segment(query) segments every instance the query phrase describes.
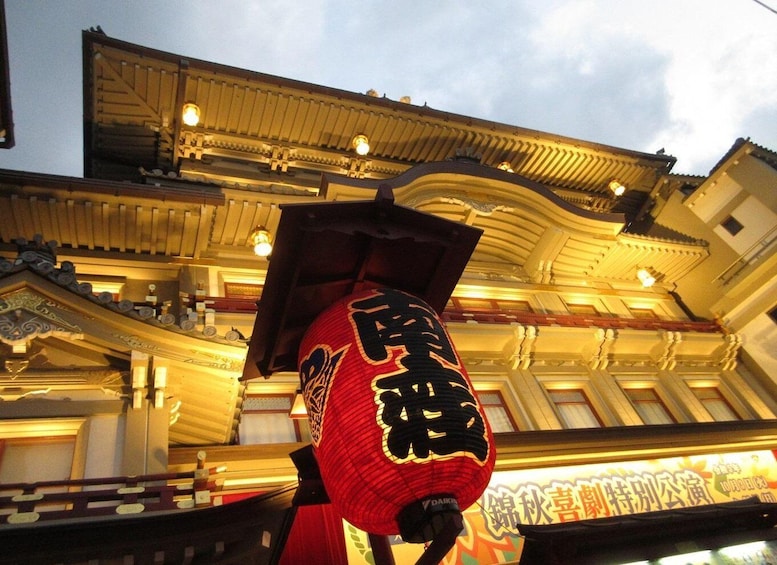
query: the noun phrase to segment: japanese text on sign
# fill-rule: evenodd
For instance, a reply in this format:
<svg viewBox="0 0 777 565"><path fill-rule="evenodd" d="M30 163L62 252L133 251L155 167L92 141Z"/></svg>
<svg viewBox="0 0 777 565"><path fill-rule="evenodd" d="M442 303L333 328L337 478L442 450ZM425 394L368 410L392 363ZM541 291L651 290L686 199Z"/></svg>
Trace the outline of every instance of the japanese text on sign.
<svg viewBox="0 0 777 565"><path fill-rule="evenodd" d="M536 525L570 522L692 507L725 502L756 495L764 502L776 502L774 468L768 461L774 457L768 452L747 453L727 455L728 461L719 456L669 459L647 462L620 463L617 468L593 466L558 468L540 478L528 471L496 474L480 500L488 532L496 538L512 533L517 524Z"/></svg>

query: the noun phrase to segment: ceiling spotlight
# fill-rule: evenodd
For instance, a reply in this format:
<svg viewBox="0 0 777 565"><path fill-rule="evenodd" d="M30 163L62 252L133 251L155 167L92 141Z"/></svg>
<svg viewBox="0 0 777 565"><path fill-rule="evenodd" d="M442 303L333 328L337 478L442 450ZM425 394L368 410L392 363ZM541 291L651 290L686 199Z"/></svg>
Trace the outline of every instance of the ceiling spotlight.
<svg viewBox="0 0 777 565"><path fill-rule="evenodd" d="M272 251L272 245L269 231L263 226L256 226L249 236L249 240L254 249L255 255L262 257L266 257L270 255Z"/></svg>
<svg viewBox="0 0 777 565"><path fill-rule="evenodd" d="M196 104L192 103L187 103L183 105L182 115L182 119L185 125L193 127L198 125L200 118L200 108Z"/></svg>
<svg viewBox="0 0 777 565"><path fill-rule="evenodd" d="M366 135L362 134L358 134L353 138L352 145L358 155L363 156L368 155L370 148L369 141Z"/></svg>
<svg viewBox="0 0 777 565"><path fill-rule="evenodd" d="M637 272L637 277L645 288L651 287L656 281L656 276L648 269L644 268L640 268Z"/></svg>
<svg viewBox="0 0 777 565"><path fill-rule="evenodd" d="M513 173L514 171L510 163L506 161L502 161L497 167L499 169L506 172Z"/></svg>
<svg viewBox="0 0 777 565"><path fill-rule="evenodd" d="M608 185L609 189L612 191L615 196L620 196L624 194L627 188L615 178L614 180L610 181Z"/></svg>

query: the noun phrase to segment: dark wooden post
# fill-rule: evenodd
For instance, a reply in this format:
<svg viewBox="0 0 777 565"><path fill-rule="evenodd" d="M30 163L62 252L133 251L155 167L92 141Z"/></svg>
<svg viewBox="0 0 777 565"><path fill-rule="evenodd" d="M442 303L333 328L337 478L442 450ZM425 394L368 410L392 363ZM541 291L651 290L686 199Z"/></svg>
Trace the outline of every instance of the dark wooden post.
<svg viewBox="0 0 777 565"><path fill-rule="evenodd" d="M376 565L395 565L395 563L391 549L388 536L384 535L367 534L369 539Z"/></svg>

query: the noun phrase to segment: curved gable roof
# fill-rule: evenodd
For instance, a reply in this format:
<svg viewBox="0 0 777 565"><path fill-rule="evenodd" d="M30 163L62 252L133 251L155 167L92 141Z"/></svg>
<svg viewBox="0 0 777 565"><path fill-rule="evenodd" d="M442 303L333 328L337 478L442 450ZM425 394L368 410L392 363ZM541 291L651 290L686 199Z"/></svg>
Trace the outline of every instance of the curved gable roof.
<svg viewBox="0 0 777 565"><path fill-rule="evenodd" d="M708 255L706 246L696 241L676 242L624 233L625 220L624 215L605 211L597 212L573 205L545 186L525 177L463 160L418 165L398 177L381 181L324 176L321 193L329 200L337 201L370 198L379 186L387 185L392 188L398 204L481 229L483 233L473 254L473 261L506 264L520 269L523 276L537 282L549 282L550 278L579 279L581 275L630 281L636 279L632 267L635 256L671 281Z"/></svg>
<svg viewBox="0 0 777 565"><path fill-rule="evenodd" d="M90 283L79 283L73 264L65 261L57 268L51 249L38 243L26 246L15 261L0 258L0 353L5 363L0 369L0 386L35 389L37 399L63 400L63 391L77 390L80 396L91 394L90 398L128 399L130 392L130 369L133 352L164 360L168 367L167 393L171 405L181 403L169 433L170 444L204 445L228 443L233 439L237 423L238 407L244 389L238 380L243 368L246 349L244 345L200 338L177 327L164 325L126 301L115 303L109 292L94 296ZM11 408L7 403L0 403L0 407Z"/></svg>

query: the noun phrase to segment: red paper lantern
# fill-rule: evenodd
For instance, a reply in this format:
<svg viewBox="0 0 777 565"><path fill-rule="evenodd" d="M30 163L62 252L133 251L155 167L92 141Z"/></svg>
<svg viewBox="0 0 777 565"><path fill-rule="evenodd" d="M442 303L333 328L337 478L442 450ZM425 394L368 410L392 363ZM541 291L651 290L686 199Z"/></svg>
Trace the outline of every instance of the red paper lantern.
<svg viewBox="0 0 777 565"><path fill-rule="evenodd" d="M410 294L392 289L375 289L347 296L320 314L307 331L299 351L299 366L303 392L309 415L314 451L329 498L346 520L363 530L377 535L401 534L406 541L428 541L435 536L435 513L457 513L475 503L487 486L496 460L492 433L464 368L439 317L429 305Z"/></svg>

